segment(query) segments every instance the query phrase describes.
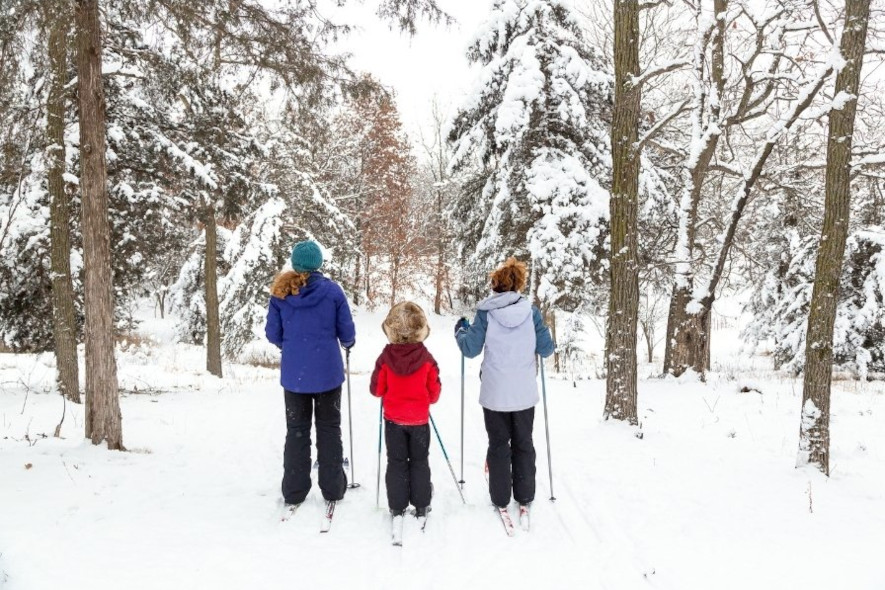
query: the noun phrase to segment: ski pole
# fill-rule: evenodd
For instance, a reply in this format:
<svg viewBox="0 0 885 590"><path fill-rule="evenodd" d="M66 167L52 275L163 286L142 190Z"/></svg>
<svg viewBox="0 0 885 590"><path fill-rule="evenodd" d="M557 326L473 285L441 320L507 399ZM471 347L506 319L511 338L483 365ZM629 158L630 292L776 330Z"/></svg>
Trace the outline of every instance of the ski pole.
<svg viewBox="0 0 885 590"><path fill-rule="evenodd" d="M380 507L380 477L381 459L382 437L383 407L383 399L379 404L379 418L378 441L378 465L377 470L376 493L376 507Z"/></svg>
<svg viewBox="0 0 885 590"><path fill-rule="evenodd" d="M351 482L347 487L351 489L360 487L360 484L355 482L354 473L354 462L353 441L352 418L351 390L350 367L350 348L346 348L346 364L347 386L348 410L349 439L350 443L350 456Z"/></svg>
<svg viewBox="0 0 885 590"><path fill-rule="evenodd" d="M431 414L430 421L443 453L451 474L461 497L463 503L466 504L466 501L463 495L461 488L458 483L455 473L450 461L443 443L439 433Z"/></svg>
<svg viewBox="0 0 885 590"><path fill-rule="evenodd" d="M464 478L464 436L465 384L465 357L462 352L461 359L461 439L460 443L461 453L460 471L461 477L459 483L462 489L465 483Z"/></svg>
<svg viewBox="0 0 885 590"><path fill-rule="evenodd" d="M542 388L545 426L545 430L547 445L548 465L551 496L549 501L555 501L556 499L553 493L553 483L549 428L547 406L546 386L545 379L544 366L543 357L540 360L540 369Z"/></svg>

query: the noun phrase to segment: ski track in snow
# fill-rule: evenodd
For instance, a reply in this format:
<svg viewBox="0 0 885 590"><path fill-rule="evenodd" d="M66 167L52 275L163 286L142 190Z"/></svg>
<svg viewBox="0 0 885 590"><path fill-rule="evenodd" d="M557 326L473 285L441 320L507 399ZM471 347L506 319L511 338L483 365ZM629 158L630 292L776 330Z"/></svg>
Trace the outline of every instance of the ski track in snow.
<svg viewBox="0 0 885 590"><path fill-rule="evenodd" d="M61 398L51 393L52 355L0 355L0 548L0 589L206 589L218 590L316 584L366 589L510 587L517 588L657 589L778 587L882 589L885 575L875 564L885 543L885 388L880 384L837 383L833 401L833 475L829 480L812 471L794 469L802 388L792 381L754 371L753 382L766 393L738 393L740 382L713 374L707 384L686 380L643 380L640 384L640 414L644 439L635 438L636 428L602 420L604 381L571 382L548 374L547 390L556 502L551 502L542 406L536 409L537 492L532 511L532 529L508 539L489 501L482 471L486 440L478 394L479 359L467 360L463 505L435 437L429 450L435 493L426 532L407 514L401 547L392 547L382 472L381 507L375 506L378 422L378 402L367 393L369 374L384 343L379 327L383 312L357 314L358 344L351 358L354 442L353 472L360 488L350 490L336 508L331 533L319 534L324 505L317 485L291 520L281 523L280 481L285 430L283 399L275 370L229 364L223 381L206 375L200 348L166 344L119 354L121 386L129 392L121 398L126 453L109 452L83 441L83 406L68 406L61 440L50 437L61 415ZM443 395L432 411L456 475L460 479L460 356L450 336L454 318L433 318L428 346L442 369ZM168 340L168 323L151 320L142 328ZM349 454L346 390L341 398L345 454ZM13 385L21 377L33 391ZM739 362L726 350L724 363Z"/></svg>

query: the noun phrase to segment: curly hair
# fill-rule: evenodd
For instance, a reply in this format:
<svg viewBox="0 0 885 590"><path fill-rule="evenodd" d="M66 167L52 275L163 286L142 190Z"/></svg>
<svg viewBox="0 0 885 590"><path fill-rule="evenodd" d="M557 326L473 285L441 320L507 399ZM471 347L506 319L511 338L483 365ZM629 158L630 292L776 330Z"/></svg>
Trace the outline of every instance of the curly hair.
<svg viewBox="0 0 885 590"><path fill-rule="evenodd" d="M492 290L498 293L501 293L510 291L519 292L523 291L527 283L527 279L528 273L526 264L517 260L513 257L509 257L499 268L494 271L490 274Z"/></svg>
<svg viewBox="0 0 885 590"><path fill-rule="evenodd" d="M297 295L302 287L306 285L310 276L310 272L300 273L290 270L279 273L275 278L270 290L272 296L282 299L289 295Z"/></svg>

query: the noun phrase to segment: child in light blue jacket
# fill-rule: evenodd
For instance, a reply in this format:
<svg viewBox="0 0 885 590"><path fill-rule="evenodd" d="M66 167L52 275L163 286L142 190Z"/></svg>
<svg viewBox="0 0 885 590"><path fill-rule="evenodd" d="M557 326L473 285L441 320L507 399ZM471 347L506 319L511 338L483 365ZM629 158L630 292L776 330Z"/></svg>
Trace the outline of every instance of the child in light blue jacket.
<svg viewBox="0 0 885 590"><path fill-rule="evenodd" d="M470 359L484 352L481 368L480 403L483 407L485 424L489 440L487 462L491 500L498 508L506 508L512 496L523 507L533 502L535 491L536 456L532 436L535 405L540 401L536 378L538 356L547 357L554 353L554 343L538 309L521 294L526 285L528 272L525 264L511 257L491 275L491 286L494 294L480 302L472 325L465 319L459 320L454 331L460 351Z"/></svg>

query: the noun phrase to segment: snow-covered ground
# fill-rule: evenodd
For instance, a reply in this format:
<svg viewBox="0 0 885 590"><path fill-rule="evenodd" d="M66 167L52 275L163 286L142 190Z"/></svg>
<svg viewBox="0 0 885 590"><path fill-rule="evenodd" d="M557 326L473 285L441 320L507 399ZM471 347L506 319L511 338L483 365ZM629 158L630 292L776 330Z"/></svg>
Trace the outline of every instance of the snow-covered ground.
<svg viewBox="0 0 885 590"><path fill-rule="evenodd" d="M52 390L52 355L0 355L0 586L5 590L79 589L223 589L300 587L363 588L662 588L671 589L822 588L885 589L885 571L879 562L885 542L885 384L837 381L833 396L831 477L795 467L801 382L770 372L767 358L740 356L735 331L721 330L714 335L714 371L708 382L646 378L640 384L641 430L601 420L605 382L590 378L574 382L550 374L547 384L555 501L551 503L542 406L537 411L538 488L531 531L508 539L489 504L482 473L486 439L478 400L478 360L467 362L464 470L466 506L462 504L440 448L433 440L431 463L436 493L426 533L408 519L402 549L389 545L384 489L375 507L379 403L367 393L369 374L384 343L380 313L357 313L358 341L352 357L353 473L361 487L350 491L337 510L331 534L319 535L322 503L317 487L293 520L281 524L279 488L285 427L282 395L275 370L228 363L223 381L206 375L200 348L170 344L170 322L151 319L141 329L157 341L119 355L125 452L109 452L83 441L83 406L66 405ZM460 476L460 357L451 336L452 318L431 318L433 330L427 344L441 366L444 392L433 413L456 474ZM61 439L51 436L65 409ZM350 455L344 395L345 454ZM651 365L641 368L642 377L655 373Z"/></svg>

